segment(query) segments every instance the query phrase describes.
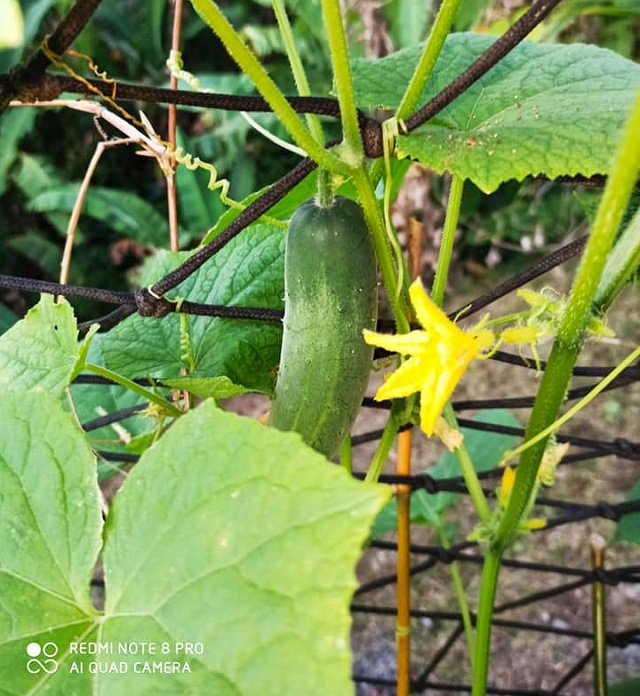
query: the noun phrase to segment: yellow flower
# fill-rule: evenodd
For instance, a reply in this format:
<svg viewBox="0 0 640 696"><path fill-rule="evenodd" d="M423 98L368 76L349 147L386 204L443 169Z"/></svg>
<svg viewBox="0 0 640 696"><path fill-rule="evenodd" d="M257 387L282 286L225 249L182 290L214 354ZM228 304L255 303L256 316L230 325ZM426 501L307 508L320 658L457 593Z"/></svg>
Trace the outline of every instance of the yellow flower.
<svg viewBox="0 0 640 696"><path fill-rule="evenodd" d="M493 335L487 329L468 333L457 327L427 295L419 278L410 286L409 293L416 317L424 330L415 330L405 334L386 335L364 330L364 338L367 343L408 357L380 388L375 396L376 400L400 398L419 391L421 396L420 413L421 428L430 437L437 428L437 420L456 386L472 359L493 342Z"/></svg>

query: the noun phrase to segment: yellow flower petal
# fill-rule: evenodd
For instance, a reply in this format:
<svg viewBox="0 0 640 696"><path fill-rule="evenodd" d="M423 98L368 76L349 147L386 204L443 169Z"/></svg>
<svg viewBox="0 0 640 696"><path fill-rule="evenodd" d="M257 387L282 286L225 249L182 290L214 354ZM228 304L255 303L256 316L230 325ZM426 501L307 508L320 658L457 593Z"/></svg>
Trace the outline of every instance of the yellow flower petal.
<svg viewBox="0 0 640 696"><path fill-rule="evenodd" d="M421 429L429 436L433 435L436 420L441 413L443 405L438 405L434 400L433 396L437 380L437 371L431 370L428 374L423 376L424 379L421 390L420 405L420 413Z"/></svg>
<svg viewBox="0 0 640 696"><path fill-rule="evenodd" d="M422 430L429 436L433 434L438 420L445 405L470 362L493 336L489 331L479 331L477 336L467 333L456 326L428 296L419 278L409 288L410 298L417 317L424 329L398 335L385 335L365 330L362 335L368 344L411 357L399 367L378 391L375 398L379 400L403 397L419 391L421 395L420 417Z"/></svg>
<svg viewBox="0 0 640 696"><path fill-rule="evenodd" d="M428 332L416 330L405 334L399 334L395 335L387 334L381 334L364 329L363 332L364 339L367 344L382 348L386 350L404 355L412 355L421 353L428 349L432 340Z"/></svg>
<svg viewBox="0 0 640 696"><path fill-rule="evenodd" d="M392 374L388 378L375 395L376 400L392 399L407 396L420 390L424 377L424 361L418 357L412 357L406 361Z"/></svg>
<svg viewBox="0 0 640 696"><path fill-rule="evenodd" d="M422 326L429 329L452 323L440 308L428 297L420 279L418 277L411 285L409 289L410 299L416 315L416 317Z"/></svg>

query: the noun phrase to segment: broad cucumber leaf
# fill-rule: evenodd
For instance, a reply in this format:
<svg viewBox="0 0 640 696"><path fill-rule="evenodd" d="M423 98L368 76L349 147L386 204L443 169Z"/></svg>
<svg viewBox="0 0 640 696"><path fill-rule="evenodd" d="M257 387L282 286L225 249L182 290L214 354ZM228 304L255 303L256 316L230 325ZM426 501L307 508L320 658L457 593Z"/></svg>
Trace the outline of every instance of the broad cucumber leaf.
<svg viewBox="0 0 640 696"><path fill-rule="evenodd" d="M280 322L271 322L190 316L187 320L193 365L184 361L180 338L180 317L173 314L161 320L136 316L128 318L106 334L100 345L107 367L128 377L178 378L182 367L190 368L189 377L204 377L227 376L234 384L266 393L272 393L279 356L282 330ZM172 297L210 304L283 309L284 273L283 269L285 229L259 223L245 230L171 293ZM145 267L141 283L145 286L164 276L187 258L187 253L160 252Z"/></svg>
<svg viewBox="0 0 640 696"><path fill-rule="evenodd" d="M517 437L467 428L461 428L464 440L476 472L488 471L498 466L503 454L515 444ZM411 494L411 522L415 524L424 524L438 527L443 524L443 512L460 498L460 494L449 492L442 492L432 495L423 490L417 490ZM425 472L436 479L447 479L460 475L460 466L455 453L447 451L440 457L436 463ZM376 518L372 532L374 538L396 529L397 507L395 499L392 499ZM520 427L521 425L512 412L504 409L480 411L473 420L504 426Z"/></svg>
<svg viewBox="0 0 640 696"><path fill-rule="evenodd" d="M134 239L140 243L161 246L166 244L169 237L167 220L151 204L129 191L92 186L87 193L82 209L83 214L98 220L122 235ZM76 202L80 184L64 184L43 192L31 200L28 207L31 211L50 214L57 212L71 213Z"/></svg>
<svg viewBox="0 0 640 696"><path fill-rule="evenodd" d="M614 539L617 542L623 541L636 544L640 544L640 512L624 515L618 522ZM640 500L640 481L637 481L631 489L626 499L630 501Z"/></svg>
<svg viewBox="0 0 640 696"><path fill-rule="evenodd" d="M94 696L157 694L192 694L284 696L352 695L349 641L349 601L356 586L355 565L373 517L390 495L386 487L358 482L306 446L298 436L265 427L253 420L221 411L210 400L180 419L142 458L116 496L104 529L105 614L86 608L91 567L97 556L100 524L88 446L69 418L46 394L33 392L19 398L12 395L0 405L1 426L13 434L0 439L0 491L11 491L11 515L0 515L0 531L5 542L0 550L0 576L4 583L0 616L0 664L4 693ZM82 561L73 566L73 595L68 592L62 578L66 555ZM27 592L42 598L37 612L20 589L23 575ZM49 545L37 543L43 529L52 531ZM52 522L63 512L65 525L60 529ZM34 497L47 505L26 505ZM25 483L17 485L15 470ZM60 547L63 560L53 555ZM29 658L40 649L36 662Z"/></svg>
<svg viewBox="0 0 640 696"><path fill-rule="evenodd" d="M7 391L20 391L35 388L50 392L54 396L60 395L62 390L71 382L79 355L77 323L71 307L65 299L55 304L52 295L43 295L39 303L31 309L23 319L15 324L0 337L0 386Z"/></svg>
<svg viewBox="0 0 640 696"><path fill-rule="evenodd" d="M494 192L501 183L511 179L521 180L530 175L561 176L606 174L636 93L640 86L640 66L610 51L589 45L546 45L525 41L430 122L412 134L398 137L398 155L419 160L438 173L449 171L473 182L486 193ZM420 55L422 46L415 46L376 61L355 61L353 68L357 104L363 108L396 108ZM495 37L469 33L449 35L421 101L422 105L440 91L491 45Z"/></svg>
<svg viewBox="0 0 640 696"><path fill-rule="evenodd" d="M89 595L90 581L101 543L101 523L94 458L86 441L69 414L64 413L60 404L43 390L18 393L4 393L0 405L0 571L0 672L2 676L1 694L44 693L43 674L30 674L26 667L30 656L25 650L29 643L78 639L91 625L95 616Z"/></svg>

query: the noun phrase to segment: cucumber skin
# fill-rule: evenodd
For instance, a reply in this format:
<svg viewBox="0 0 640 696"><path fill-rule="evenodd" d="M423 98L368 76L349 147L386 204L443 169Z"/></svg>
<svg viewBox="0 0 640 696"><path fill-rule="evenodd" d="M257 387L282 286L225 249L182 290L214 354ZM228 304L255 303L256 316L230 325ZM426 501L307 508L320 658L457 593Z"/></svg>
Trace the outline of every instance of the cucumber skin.
<svg viewBox="0 0 640 696"><path fill-rule="evenodd" d="M377 315L377 282L375 252L361 208L350 199L337 196L332 207L320 208L312 199L300 206L291 219L285 251L285 302L284 329L279 372L268 423L281 430L298 432L309 445L329 458L335 455L354 422L367 387L373 356L373 348L365 343L362 334L364 328L375 330Z"/></svg>

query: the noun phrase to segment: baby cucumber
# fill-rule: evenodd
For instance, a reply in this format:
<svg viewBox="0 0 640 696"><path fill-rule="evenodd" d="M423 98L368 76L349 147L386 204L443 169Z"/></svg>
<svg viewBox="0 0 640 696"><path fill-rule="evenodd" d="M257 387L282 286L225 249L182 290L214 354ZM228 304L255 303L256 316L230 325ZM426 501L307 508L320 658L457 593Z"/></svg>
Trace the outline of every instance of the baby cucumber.
<svg viewBox="0 0 640 696"><path fill-rule="evenodd" d="M285 307L283 340L275 396L268 423L281 430L298 432L309 445L329 458L334 456L353 425L367 386L374 349L363 341L362 329L375 329L377 314L377 285L375 253L361 208L352 200L337 196L330 207L322 207L311 199L298 208L291 219L285 250Z"/></svg>

